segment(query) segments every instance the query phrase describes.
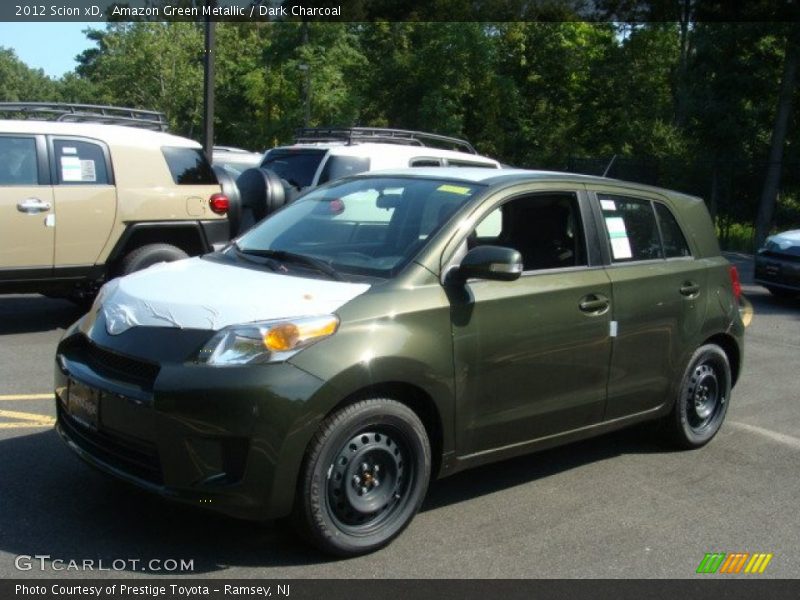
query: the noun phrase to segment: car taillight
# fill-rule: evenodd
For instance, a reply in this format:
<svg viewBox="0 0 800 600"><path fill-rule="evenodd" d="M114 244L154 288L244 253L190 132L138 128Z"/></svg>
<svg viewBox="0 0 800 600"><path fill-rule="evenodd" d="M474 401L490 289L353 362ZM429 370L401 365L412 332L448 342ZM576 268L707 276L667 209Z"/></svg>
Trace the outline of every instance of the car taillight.
<svg viewBox="0 0 800 600"><path fill-rule="evenodd" d="M220 193L216 193L211 196L209 200L209 205L212 211L217 214L222 215L226 214L228 212L230 204L229 198L224 194Z"/></svg>
<svg viewBox="0 0 800 600"><path fill-rule="evenodd" d="M731 265L729 268L729 273L733 291L734 296L737 301L740 299L742 291L740 279L738 271L735 266Z"/></svg>

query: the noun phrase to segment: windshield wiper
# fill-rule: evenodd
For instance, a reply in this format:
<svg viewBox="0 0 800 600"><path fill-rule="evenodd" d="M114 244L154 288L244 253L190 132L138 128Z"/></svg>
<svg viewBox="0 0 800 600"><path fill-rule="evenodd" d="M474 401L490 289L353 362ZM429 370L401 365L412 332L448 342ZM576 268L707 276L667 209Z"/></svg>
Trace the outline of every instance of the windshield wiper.
<svg viewBox="0 0 800 600"><path fill-rule="evenodd" d="M294 263L309 267L328 276L333 280L341 281L342 277L335 269L326 262L320 259L305 255L282 250L260 249L243 249L234 241L234 246L239 253L249 255L275 260L286 263Z"/></svg>

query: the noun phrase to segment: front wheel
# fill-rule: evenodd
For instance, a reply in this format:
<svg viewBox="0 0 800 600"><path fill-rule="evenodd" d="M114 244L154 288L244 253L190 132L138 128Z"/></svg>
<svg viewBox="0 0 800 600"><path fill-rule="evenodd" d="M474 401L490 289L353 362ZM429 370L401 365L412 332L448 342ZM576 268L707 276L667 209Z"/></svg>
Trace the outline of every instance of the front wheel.
<svg viewBox="0 0 800 600"><path fill-rule="evenodd" d="M420 508L426 492L431 468L430 444L424 425L411 409L397 401L386 399L368 399L342 408L325 419L311 442L302 471L295 511L296 522L302 534L323 551L340 556L352 556L371 552L386 545L402 532Z"/></svg>
<svg viewBox="0 0 800 600"><path fill-rule="evenodd" d="M732 385L731 369L727 355L718 345L708 344L697 349L691 359L683 378L673 411L667 418L667 425L674 441L679 447L691 449L701 447L710 441L719 430L725 418L729 404Z"/></svg>

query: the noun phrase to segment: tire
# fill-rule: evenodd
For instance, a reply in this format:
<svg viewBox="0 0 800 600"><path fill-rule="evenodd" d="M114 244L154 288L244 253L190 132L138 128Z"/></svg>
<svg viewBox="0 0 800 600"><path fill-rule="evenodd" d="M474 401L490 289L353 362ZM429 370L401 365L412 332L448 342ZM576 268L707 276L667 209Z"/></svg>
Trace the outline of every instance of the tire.
<svg viewBox="0 0 800 600"><path fill-rule="evenodd" d="M778 298L791 298L796 297L798 293L794 291L781 288L773 287L767 287L768 291L774 296Z"/></svg>
<svg viewBox="0 0 800 600"><path fill-rule="evenodd" d="M242 210L241 225L240 232L248 229L254 224L277 210L286 204L291 194L286 191L291 187L274 172L265 168L259 167L247 169L240 174L236 181L236 185L239 191Z"/></svg>
<svg viewBox="0 0 800 600"><path fill-rule="evenodd" d="M299 482L294 515L295 524L304 537L324 552L344 557L369 553L388 544L405 529L419 509L426 494L431 468L430 444L424 425L411 409L397 401L386 399L368 399L342 408L325 419L309 445Z"/></svg>
<svg viewBox="0 0 800 600"><path fill-rule="evenodd" d="M188 258L188 254L182 250L174 246L167 244L150 244L138 248L132 251L125 256L121 264L120 275L127 275L161 262L170 262L183 259Z"/></svg>
<svg viewBox="0 0 800 600"><path fill-rule="evenodd" d="M718 345L709 344L700 347L695 351L683 376L673 411L666 419L666 429L672 440L678 447L686 449L698 448L708 443L718 432L725 418L730 400L732 377L728 357Z"/></svg>

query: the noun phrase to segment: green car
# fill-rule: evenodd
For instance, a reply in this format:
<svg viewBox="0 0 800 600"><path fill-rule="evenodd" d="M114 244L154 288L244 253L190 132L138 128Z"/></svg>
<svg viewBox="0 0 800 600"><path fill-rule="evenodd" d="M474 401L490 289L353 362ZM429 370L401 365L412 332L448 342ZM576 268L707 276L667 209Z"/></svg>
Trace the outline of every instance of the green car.
<svg viewBox="0 0 800 600"><path fill-rule="evenodd" d="M324 551L347 557L384 547L408 525L424 500L429 481L482 464L590 437L643 421L656 420L681 448L698 448L711 440L722 425L742 365L744 328L738 311L739 274L721 255L704 201L669 191L602 178L547 172L469 168L416 168L356 175L312 190L265 219L221 252L152 267L106 284L89 313L67 331L57 350L55 377L58 433L75 453L103 471L170 498L250 520L293 517L303 534Z"/></svg>

